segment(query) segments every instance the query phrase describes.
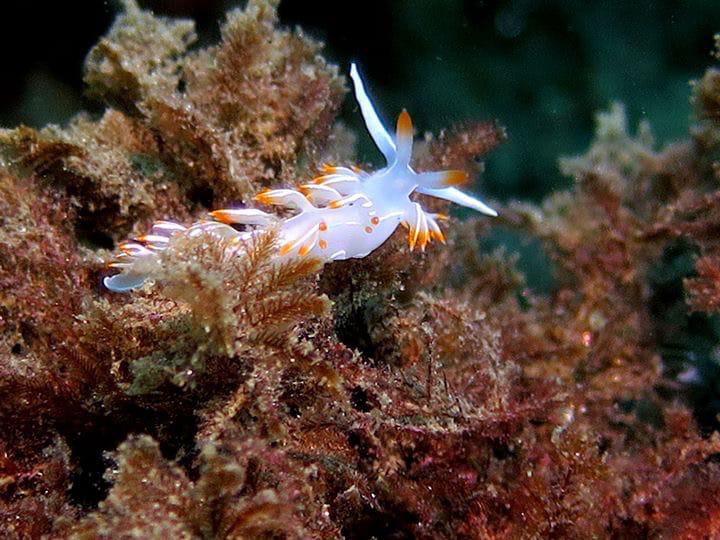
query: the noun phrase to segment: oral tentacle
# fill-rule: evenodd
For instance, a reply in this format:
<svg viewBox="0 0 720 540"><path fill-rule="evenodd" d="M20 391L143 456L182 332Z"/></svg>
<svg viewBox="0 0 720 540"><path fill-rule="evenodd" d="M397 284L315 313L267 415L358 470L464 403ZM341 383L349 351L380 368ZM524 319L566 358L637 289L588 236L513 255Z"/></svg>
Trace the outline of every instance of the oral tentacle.
<svg viewBox="0 0 720 540"><path fill-rule="evenodd" d="M351 64L350 76L354 86L355 96L361 111L366 126L371 137L388 164L393 162L395 158L395 145L391 136L386 129L365 89L364 84L355 63Z"/></svg>

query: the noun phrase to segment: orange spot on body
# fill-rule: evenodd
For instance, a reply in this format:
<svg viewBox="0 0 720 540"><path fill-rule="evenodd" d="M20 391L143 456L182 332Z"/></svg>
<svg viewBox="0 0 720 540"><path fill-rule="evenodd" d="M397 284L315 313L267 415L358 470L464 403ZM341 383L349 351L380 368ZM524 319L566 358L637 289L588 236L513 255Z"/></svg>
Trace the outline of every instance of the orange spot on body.
<svg viewBox="0 0 720 540"><path fill-rule="evenodd" d="M340 208L342 204L339 200L335 200L337 201L332 201L328 206L329 208L334 209Z"/></svg>
<svg viewBox="0 0 720 540"><path fill-rule="evenodd" d="M303 245L299 250L299 254L301 257L306 256L309 252L311 248L309 245Z"/></svg>
<svg viewBox="0 0 720 540"><path fill-rule="evenodd" d="M292 242L288 242L281 247L279 251L280 255L285 255L290 252L293 246Z"/></svg>
<svg viewBox="0 0 720 540"><path fill-rule="evenodd" d="M380 221L379 217L375 216L371 218L371 223L374 225L378 225Z"/></svg>
<svg viewBox="0 0 720 540"><path fill-rule="evenodd" d="M373 230L372 227L368 226L365 227L365 232L368 233L372 233Z"/></svg>
<svg viewBox="0 0 720 540"><path fill-rule="evenodd" d="M324 173L328 174L332 174L336 172L337 170L338 169L334 166L326 163L322 165L321 169Z"/></svg>
<svg viewBox="0 0 720 540"><path fill-rule="evenodd" d="M322 249L326 249L328 245L326 241L322 239L320 240L319 241L319 247Z"/></svg>
<svg viewBox="0 0 720 540"><path fill-rule="evenodd" d="M321 221L318 227L320 231L326 231L328 227L326 223Z"/></svg>

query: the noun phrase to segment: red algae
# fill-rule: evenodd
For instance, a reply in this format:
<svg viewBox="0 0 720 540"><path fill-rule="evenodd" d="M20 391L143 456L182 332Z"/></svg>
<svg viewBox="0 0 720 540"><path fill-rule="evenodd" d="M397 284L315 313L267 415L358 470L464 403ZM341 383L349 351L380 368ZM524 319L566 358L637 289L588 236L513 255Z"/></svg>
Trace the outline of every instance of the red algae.
<svg viewBox="0 0 720 540"><path fill-rule="evenodd" d="M242 256L228 257L229 248L198 235L164 252L158 263L163 286L124 297L100 289L105 261L114 242L158 219L193 220L219 205L247 201L262 189L302 182L326 156L353 156L352 137L334 124L345 90L338 68L323 60L320 44L279 25L275 1L257 0L227 15L219 45L196 49L193 22L155 17L128 0L124 12L86 58L88 92L108 107L99 120L80 113L68 126L0 131L0 527L10 538L165 538L465 538L712 537L720 534L720 442L712 422L699 424L682 383L663 356L665 327L654 306L652 273L664 255L680 242L695 254L696 275L684 276L688 302L674 309L716 313L720 307L720 164L720 78L714 66L693 86L697 117L688 139L658 150L646 125L631 134L621 105L599 115L595 140L583 156L561 160L561 170L575 180L572 188L535 205L515 202L500 210L502 226L540 242L556 268L556 287L546 295L528 290L516 256L503 250L480 253L477 240L489 237L492 223L449 218L446 242L411 255L400 233L366 258L322 265L311 259L273 265L274 234L250 243ZM505 131L493 123L465 123L424 141L417 169L453 167L475 173L475 160L503 142Z"/></svg>

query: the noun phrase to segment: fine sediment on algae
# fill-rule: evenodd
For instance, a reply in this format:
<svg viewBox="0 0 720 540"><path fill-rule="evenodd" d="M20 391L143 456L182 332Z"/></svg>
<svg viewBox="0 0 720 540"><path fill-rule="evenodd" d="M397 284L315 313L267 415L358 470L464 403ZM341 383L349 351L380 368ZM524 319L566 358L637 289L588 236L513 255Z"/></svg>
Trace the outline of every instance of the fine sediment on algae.
<svg viewBox="0 0 720 540"><path fill-rule="evenodd" d="M500 210L500 220L450 220L447 243L412 255L398 234L367 258L322 265L310 259L272 265L273 234L253 243L245 256L229 259L223 245L190 238L162 255L163 286L127 295L113 295L99 286L111 248L122 238L143 233L156 218L190 222L216 207L249 201L260 189L304 183L324 160L350 164L353 136L334 120L347 89L337 67L323 60L319 44L278 24L275 1L255 0L228 14L218 46L195 48L193 22L155 17L128 0L122 15L86 58L87 92L108 106L99 119L81 113L66 127L0 130L0 529L9 538L469 538L710 537L720 535L720 446L713 409L697 390L717 384L714 368L667 352L693 338L693 323L710 321L720 305L720 163L720 71L714 66L693 86L696 120L685 140L658 150L646 125L632 135L619 104L599 116L595 140L585 155L561 160L561 171L576 180L571 190L552 195L539 206L513 202ZM425 141L417 169L474 168L475 158L492 150L505 136L495 123L464 123ZM554 290L545 295L528 290L514 254L477 249L496 225L541 242L557 274ZM682 260L697 266L683 272Z"/></svg>

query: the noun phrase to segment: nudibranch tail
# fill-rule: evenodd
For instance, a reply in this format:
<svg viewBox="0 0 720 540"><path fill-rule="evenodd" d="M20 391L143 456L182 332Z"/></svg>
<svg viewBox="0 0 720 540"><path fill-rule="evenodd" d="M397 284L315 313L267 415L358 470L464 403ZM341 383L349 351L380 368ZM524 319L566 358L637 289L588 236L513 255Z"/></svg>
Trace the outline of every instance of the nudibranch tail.
<svg viewBox="0 0 720 540"><path fill-rule="evenodd" d="M128 292L140 288L148 280L148 275L140 274L121 273L103 279L103 284L108 290L119 293Z"/></svg>
<svg viewBox="0 0 720 540"><path fill-rule="evenodd" d="M202 242L230 240L226 253L227 257L244 256L246 241L271 233L277 235L276 261L284 258L312 256L326 262L335 260L364 257L382 245L402 223L408 230L407 242L411 252L417 247L423 252L431 241L445 242L445 237L438 223L447 216L427 212L409 197L415 192L447 200L471 208L487 215L496 216L496 212L481 201L459 190L468 180L468 174L459 170L437 171L416 173L412 168L413 126L409 113L403 110L398 117L395 134L389 134L368 95L356 66L352 64L350 73L361 112L371 137L386 160L385 166L376 172L366 172L356 167L325 165L321 167L321 175L292 189L265 189L254 197L262 205L288 207L293 215L282 218L255 208L220 209L209 213L210 220L202 220L188 227L166 221L155 222L150 233L119 245L119 255L107 266L121 270L120 274L104 278L105 287L116 292L124 292L141 287L148 279L163 276L163 252L168 249L181 249L182 243L175 243L177 238L203 238Z"/></svg>

